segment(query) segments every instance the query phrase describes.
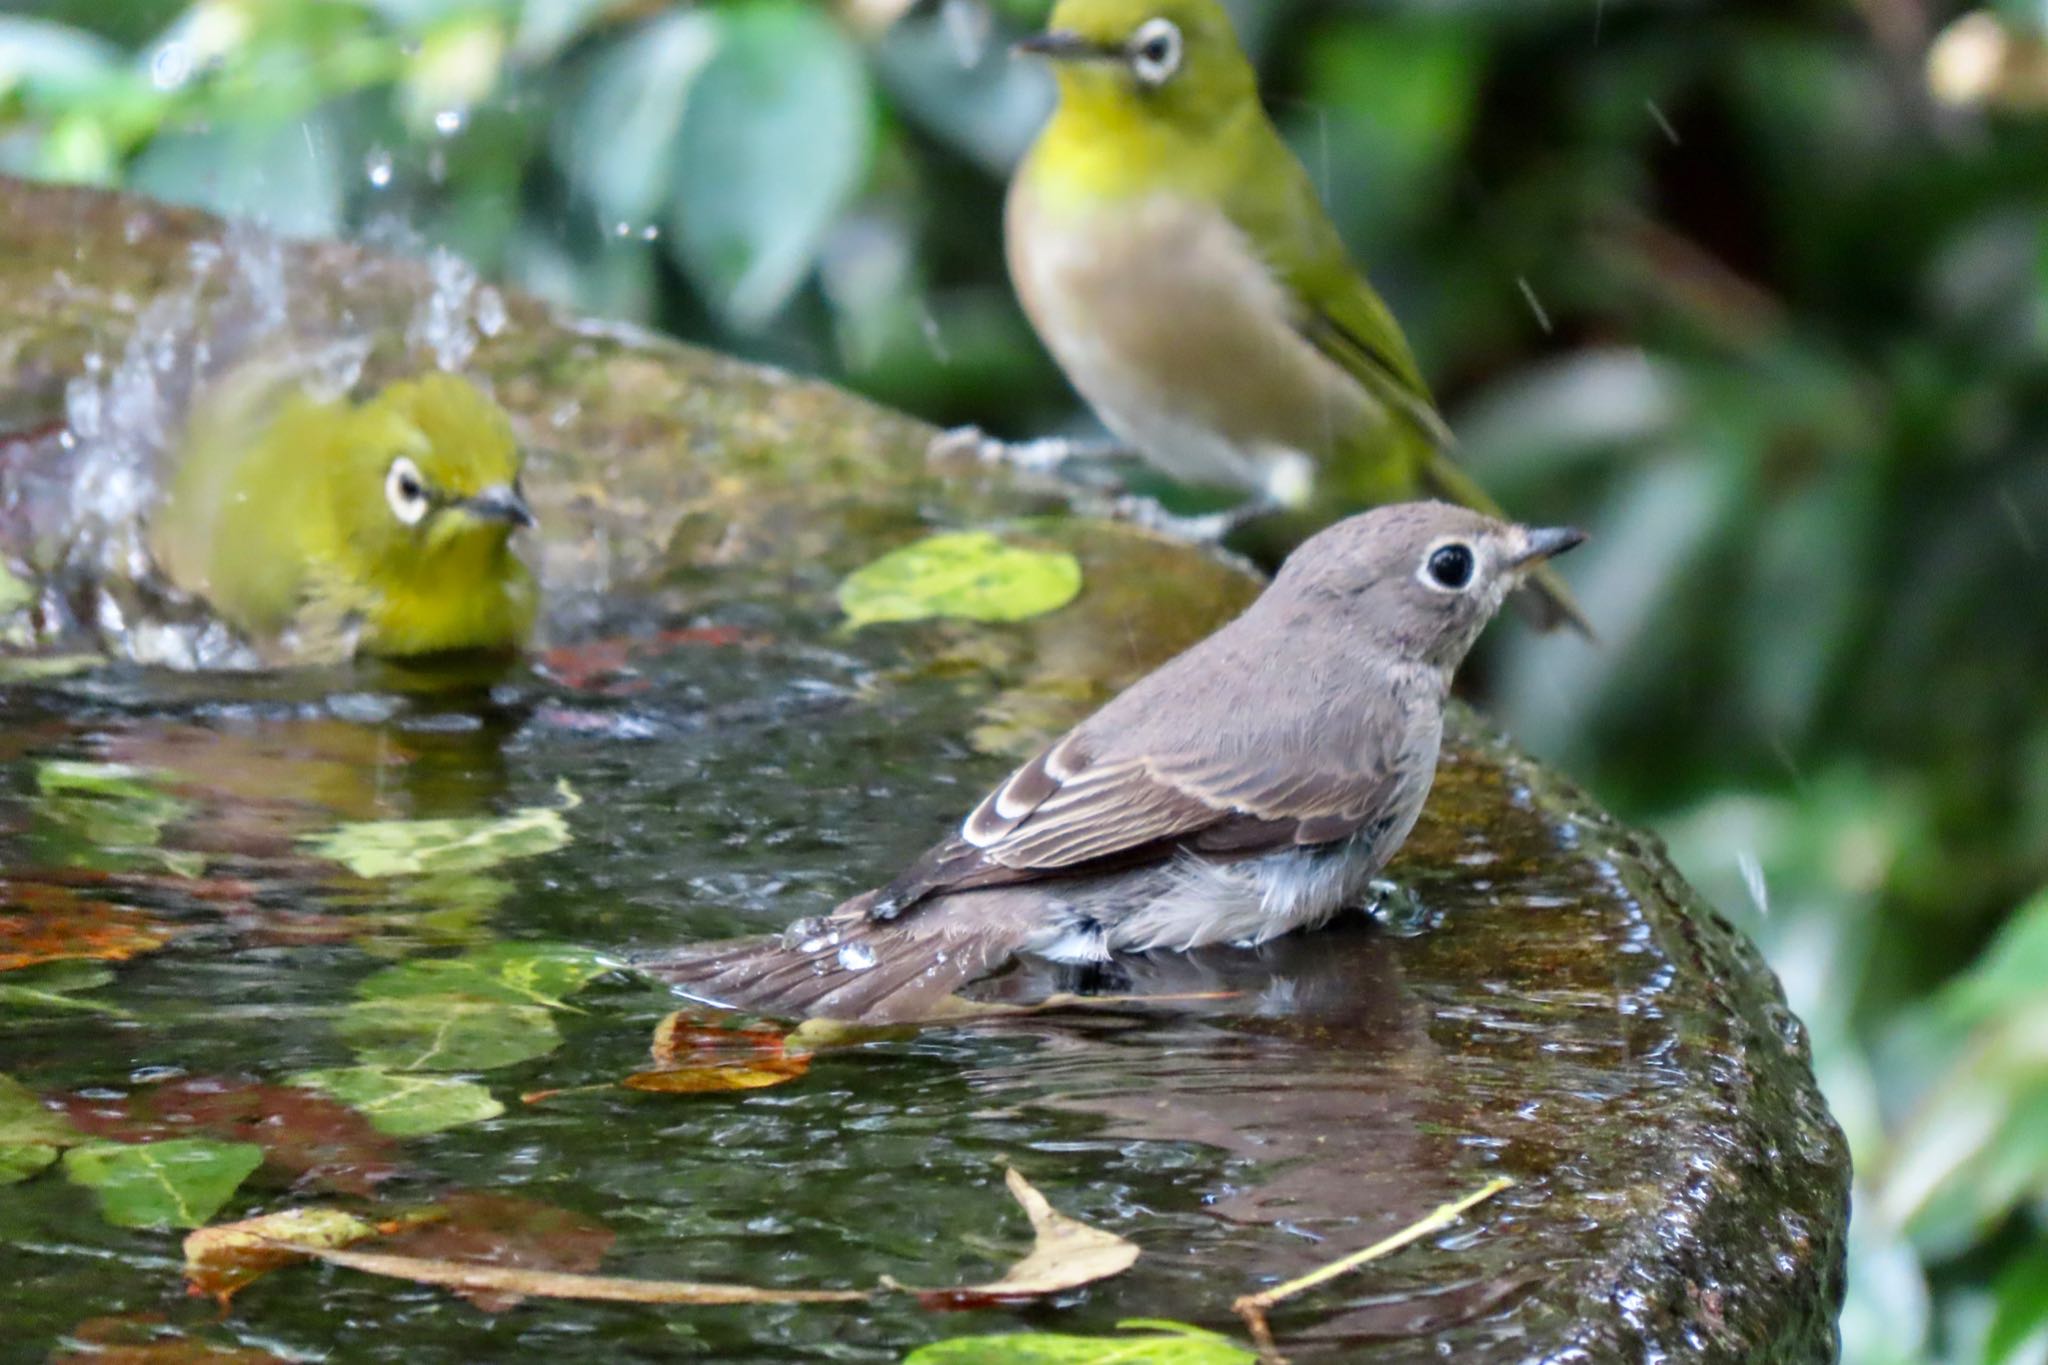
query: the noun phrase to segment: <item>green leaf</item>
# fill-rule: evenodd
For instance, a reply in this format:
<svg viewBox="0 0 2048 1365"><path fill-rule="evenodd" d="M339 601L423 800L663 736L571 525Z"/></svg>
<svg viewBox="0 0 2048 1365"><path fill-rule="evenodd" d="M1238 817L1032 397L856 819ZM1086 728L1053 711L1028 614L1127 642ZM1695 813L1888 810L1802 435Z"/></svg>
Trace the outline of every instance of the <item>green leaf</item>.
<svg viewBox="0 0 2048 1365"><path fill-rule="evenodd" d="M1143 1336L1092 1337L1022 1332L947 1340L921 1347L904 1358L903 1365L1256 1365L1259 1356L1226 1337L1189 1325L1157 1320L1133 1320L1117 1324L1127 1332L1145 1329Z"/></svg>
<svg viewBox="0 0 2048 1365"><path fill-rule="evenodd" d="M28 17L0 16L0 99L24 86L52 103L87 95L116 74L122 55L118 47L96 36L66 25Z"/></svg>
<svg viewBox="0 0 2048 1365"><path fill-rule="evenodd" d="M565 779L557 785L563 803L553 807L524 807L503 818L459 818L351 823L301 840L315 855L339 862L360 878L482 871L516 859L534 857L564 848L572 841L564 814L582 803Z"/></svg>
<svg viewBox="0 0 2048 1365"><path fill-rule="evenodd" d="M662 15L643 25L591 62L566 115L555 122L555 158L579 193L594 205L607 225L622 223L634 231L659 211L668 193L671 150L695 81L718 49L720 23L710 10L695 9Z"/></svg>
<svg viewBox="0 0 2048 1365"><path fill-rule="evenodd" d="M363 1113L379 1131L398 1137L418 1136L497 1117L505 1109L482 1085L449 1077L426 1075L399 1075L373 1065L296 1073L288 1079L294 1085L317 1089Z"/></svg>
<svg viewBox="0 0 2048 1365"><path fill-rule="evenodd" d="M103 1216L114 1225L133 1228L202 1227L262 1162L262 1148L250 1143L231 1143L200 1139L178 1139L146 1144L96 1142L70 1149L63 1159L67 1179L96 1191Z"/></svg>
<svg viewBox="0 0 2048 1365"><path fill-rule="evenodd" d="M1982 1022L2015 1007L2040 1001L2043 982L2048 982L2048 889L2015 911L1970 969L1945 987L1942 1000L1951 1017L1961 1021Z"/></svg>
<svg viewBox="0 0 2048 1365"><path fill-rule="evenodd" d="M991 533L977 532L938 534L891 552L850 575L839 588L838 601L853 630L872 623L947 617L994 622L1017 621L1053 611L1072 601L1080 591L1083 576L1077 559L1063 552L1031 550L1007 545Z"/></svg>
<svg viewBox="0 0 2048 1365"><path fill-rule="evenodd" d="M382 998L356 1001L343 1012L337 1030L365 1065L400 1071L478 1071L520 1062L552 1052L563 1041L548 1010L537 1006L519 1006L471 1001L445 995L404 999Z"/></svg>
<svg viewBox="0 0 2048 1365"><path fill-rule="evenodd" d="M2007 1263L1992 1286L1996 1307L1983 1352L1984 1365L2016 1365L2020 1360L2039 1359L2042 1345L2048 1343L2048 1248L2030 1251Z"/></svg>
<svg viewBox="0 0 2048 1365"><path fill-rule="evenodd" d="M356 993L363 1000L427 997L458 997L473 1001L562 1008L564 998L620 964L613 959L592 950L565 944L510 942L489 945L453 958L412 960L381 971L361 982Z"/></svg>
<svg viewBox="0 0 2048 1365"><path fill-rule="evenodd" d="M188 803L160 789L161 774L127 765L50 759L37 766L38 810L53 827L86 846L82 849L66 849L54 856L59 863L126 870L140 864L159 866L180 876L195 876L204 870L204 855L160 849L165 827L183 818L192 810Z"/></svg>
<svg viewBox="0 0 2048 1365"><path fill-rule="evenodd" d="M758 329L778 312L810 271L825 234L865 178L875 128L875 102L859 50L822 7L796 0L754 0L709 11L717 21L718 49L694 79L675 139L670 208L670 245L677 262L731 324Z"/></svg>
<svg viewBox="0 0 2048 1365"><path fill-rule="evenodd" d="M54 1145L0 1143L0 1187L29 1179L57 1161L60 1149Z"/></svg>
<svg viewBox="0 0 2048 1365"><path fill-rule="evenodd" d="M75 993L99 988L111 983L114 978L112 971L92 961L64 960L12 972L0 984L0 1006L24 1009L50 1009L122 1015L127 1012L101 1002L71 998Z"/></svg>
<svg viewBox="0 0 2048 1365"><path fill-rule="evenodd" d="M0 1186L27 1179L55 1161L61 1148L77 1143L82 1138L64 1119L43 1105L38 1097L12 1077L0 1072Z"/></svg>
<svg viewBox="0 0 2048 1365"><path fill-rule="evenodd" d="M343 1015L339 1030L365 1064L403 1071L463 1071L488 1069L546 1054L562 1041L548 1012L565 1007L564 998L619 964L600 953L570 945L539 943L498 943L452 958L409 961L373 974L357 987L358 1000Z"/></svg>

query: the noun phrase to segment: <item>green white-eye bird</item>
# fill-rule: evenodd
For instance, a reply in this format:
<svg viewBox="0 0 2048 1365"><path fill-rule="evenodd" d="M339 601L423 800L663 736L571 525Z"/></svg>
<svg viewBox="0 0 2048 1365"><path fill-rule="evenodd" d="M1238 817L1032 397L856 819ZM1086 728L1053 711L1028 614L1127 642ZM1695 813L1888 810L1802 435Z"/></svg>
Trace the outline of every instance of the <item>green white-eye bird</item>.
<svg viewBox="0 0 2048 1365"><path fill-rule="evenodd" d="M271 661L332 661L358 653L395 658L464 650L511 651L523 645L538 605L534 580L509 543L514 530L534 524L520 487L522 455L504 411L468 381L439 372L392 384L360 404L321 400L259 368L230 376L200 397L148 531L158 569L181 591L199 598Z"/></svg>
<svg viewBox="0 0 2048 1365"><path fill-rule="evenodd" d="M1445 454L1451 440L1396 319L1348 255L1306 172L1262 110L1253 70L1217 0L1059 0L1046 31L1018 46L1053 62L1059 105L1014 177L1007 204L1006 243L1012 280L1034 326L1067 377L1115 436L1177 479L1243 489L1264 506L1339 509L1403 498L1420 488L1493 516L1500 510ZM1585 622L1560 580L1546 568L1531 584L1546 624Z"/></svg>

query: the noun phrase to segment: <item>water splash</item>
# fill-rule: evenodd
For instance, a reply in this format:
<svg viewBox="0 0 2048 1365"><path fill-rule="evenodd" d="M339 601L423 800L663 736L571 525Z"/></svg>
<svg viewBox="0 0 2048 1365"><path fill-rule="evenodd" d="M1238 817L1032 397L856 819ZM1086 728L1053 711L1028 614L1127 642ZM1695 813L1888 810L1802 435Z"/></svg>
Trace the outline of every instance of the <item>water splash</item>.
<svg viewBox="0 0 2048 1365"><path fill-rule="evenodd" d="M430 353L436 365L446 371L458 371L468 364L481 338L496 336L508 322L504 298L496 289L482 285L478 271L464 259L444 248L433 249L427 260L431 289L408 323L405 338L409 349Z"/></svg>

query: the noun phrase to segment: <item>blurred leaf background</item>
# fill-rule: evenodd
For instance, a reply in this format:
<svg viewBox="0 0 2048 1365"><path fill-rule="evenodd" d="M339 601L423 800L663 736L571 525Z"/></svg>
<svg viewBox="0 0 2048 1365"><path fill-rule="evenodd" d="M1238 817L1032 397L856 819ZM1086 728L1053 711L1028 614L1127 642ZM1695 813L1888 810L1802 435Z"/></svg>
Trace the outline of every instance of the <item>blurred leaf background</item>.
<svg viewBox="0 0 2048 1365"><path fill-rule="evenodd" d="M2028 0L1977 10L1936 0L1273 0L1235 7L1276 114L1321 183L1343 231L1405 322L1475 467L1519 514L1585 523L1598 537L1569 567L1604 638L1598 648L1502 628L1475 674L1479 692L1525 744L1558 761L1626 816L1664 832L1693 881L1764 943L1813 1034L1818 1070L1858 1158L1857 1210L1844 1357L1860 1363L2048 1361L2048 101L2048 9ZM36 0L0 12L0 167L35 177L127 186L310 234L353 234L412 249L446 245L495 276L571 305L828 376L943 423L973 422L1010 437L1090 428L1014 306L1000 263L1001 183L1050 102L1043 73L1006 59L1008 41L1044 19L1045 0L754 0L686 5L631 0Z"/></svg>

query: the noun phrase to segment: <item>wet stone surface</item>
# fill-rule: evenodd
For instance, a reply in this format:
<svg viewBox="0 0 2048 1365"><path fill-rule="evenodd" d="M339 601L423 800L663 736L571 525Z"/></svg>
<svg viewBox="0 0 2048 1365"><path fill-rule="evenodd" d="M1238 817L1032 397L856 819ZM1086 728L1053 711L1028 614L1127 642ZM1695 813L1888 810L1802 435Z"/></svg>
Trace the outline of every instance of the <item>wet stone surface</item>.
<svg viewBox="0 0 2048 1365"><path fill-rule="evenodd" d="M938 1338L1024 1328L1106 1333L1120 1317L1175 1317L1234 1332L1229 1299L1362 1246L1500 1174L1517 1183L1452 1228L1274 1315L1296 1360L1829 1360L1846 1218L1847 1153L1813 1086L1800 1030L1756 953L1680 882L1658 850L1461 715L1431 807L1394 870L1411 903L1263 949L1141 961L1124 990L1228 998L982 1024L822 1053L788 1085L728 1096L620 1090L671 998L625 971L596 979L523 1057L457 1069L505 1111L423 1136L365 1138L344 1110L309 1140L320 1160L267 1160L217 1218L317 1202L380 1210L475 1191L567 1211L612 1274L826 1287L983 1280L1023 1247L1024 1222L1002 1192L1002 1165L1015 1164L1063 1210L1139 1242L1145 1255L1121 1277L1026 1310L931 1314L911 1303L698 1309L536 1302L491 1314L447 1293L320 1266L282 1269L242 1291L227 1314L183 1295L176 1232L116 1227L56 1168L0 1190L0 1318L22 1360L134 1331L288 1358L455 1362L545 1351L559 1360L887 1361ZM836 393L668 344L558 324L521 299L458 303L430 268L325 247L278 255L292 326L371 338L368 375L398 373L451 344L512 410L534 452L550 633L536 665L483 681L393 672L185 676L118 663L0 692L0 933L133 954L0 972L0 987L78 965L105 975L61 1001L0 997L0 1070L79 1117L199 1091L263 1097L298 1073L361 1063L365 985L395 966L539 940L616 954L782 925L872 883L918 851L1032 743L1219 622L1254 590L1234 568L1102 522L1044 519L1063 502L980 470L928 471L922 428ZM0 402L17 432L66 417L88 354L115 369L150 302L189 285L192 243L219 238L211 220L103 196L8 187L0 199ZM1019 625L924 624L841 632L832 594L843 573L927 530L983 526L1078 553L1086 586L1071 608ZM350 821L491 819L523 829L492 856L424 872L355 867L307 841ZM1067 984L1022 973L993 988L1021 996ZM38 562L18 538L5 542L18 572ZM43 514L11 505L0 534ZM139 789L78 787L117 772Z"/></svg>

